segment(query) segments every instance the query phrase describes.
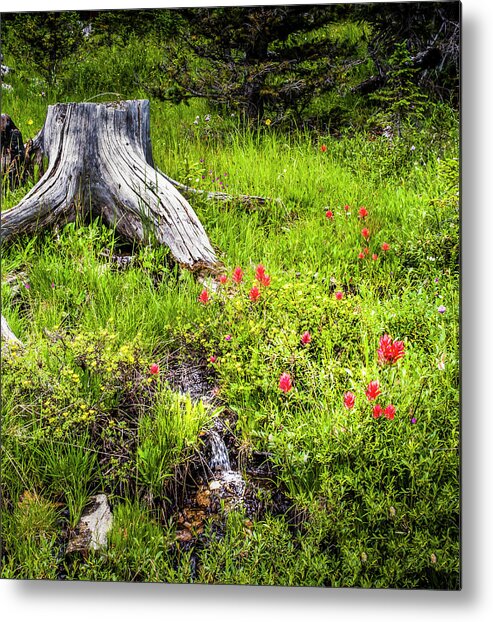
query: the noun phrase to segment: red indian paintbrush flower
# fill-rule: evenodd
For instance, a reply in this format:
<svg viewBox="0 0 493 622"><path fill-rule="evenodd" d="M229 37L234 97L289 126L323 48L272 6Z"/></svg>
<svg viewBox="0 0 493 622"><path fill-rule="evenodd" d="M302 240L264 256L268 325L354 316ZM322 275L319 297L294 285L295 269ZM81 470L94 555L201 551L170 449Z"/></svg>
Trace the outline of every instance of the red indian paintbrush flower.
<svg viewBox="0 0 493 622"><path fill-rule="evenodd" d="M228 279L229 278L225 275L223 274L219 276L219 282L223 285L227 283Z"/></svg>
<svg viewBox="0 0 493 622"><path fill-rule="evenodd" d="M365 258L365 254L363 252L359 252L358 257L358 259L363 259Z"/></svg>
<svg viewBox="0 0 493 622"><path fill-rule="evenodd" d="M347 213L350 209L350 206L347 204L345 206L344 204L344 209Z"/></svg>
<svg viewBox="0 0 493 622"><path fill-rule="evenodd" d="M379 362L384 363L388 361L392 356L392 346L393 342L391 337L387 334L385 334L379 338L379 347L377 351Z"/></svg>
<svg viewBox="0 0 493 622"><path fill-rule="evenodd" d="M378 255L375 253L373 254L372 255L372 260L376 261L378 259Z"/></svg>
<svg viewBox="0 0 493 622"><path fill-rule="evenodd" d="M260 292L258 288L259 287L253 286L250 291L249 294L249 296L250 300L254 302L257 301L260 296Z"/></svg>
<svg viewBox="0 0 493 622"><path fill-rule="evenodd" d="M383 411L382 406L378 404L375 404L375 405L372 412L373 416L375 419L381 416L381 415Z"/></svg>
<svg viewBox="0 0 493 622"><path fill-rule="evenodd" d="M200 294L198 299L202 304L206 304L209 302L210 298L208 293L206 289L204 289Z"/></svg>
<svg viewBox="0 0 493 622"><path fill-rule="evenodd" d="M376 399L381 392L379 382L376 380L372 381L368 384L368 385L365 393L368 400L372 400Z"/></svg>
<svg viewBox="0 0 493 622"><path fill-rule="evenodd" d="M329 219L333 219L334 215L334 214L331 210L327 210L326 213L326 217Z"/></svg>
<svg viewBox="0 0 493 622"><path fill-rule="evenodd" d="M404 343L401 341L394 341L392 347L392 354L394 362L402 358L403 358L404 354L405 354L404 349Z"/></svg>
<svg viewBox="0 0 493 622"><path fill-rule="evenodd" d="M307 331L305 331L301 337L301 342L305 345L306 345L311 342L311 338L312 340L310 333Z"/></svg>
<svg viewBox="0 0 493 622"><path fill-rule="evenodd" d="M361 206L358 212L359 217L362 218L366 217L368 214L368 212L366 208Z"/></svg>
<svg viewBox="0 0 493 622"><path fill-rule="evenodd" d="M342 291L339 291L335 292L335 298L338 300L342 300L342 299L344 295Z"/></svg>
<svg viewBox="0 0 493 622"><path fill-rule="evenodd" d="M324 154L327 150L327 146L324 144L322 144L320 148L321 152L324 152Z"/></svg>
<svg viewBox="0 0 493 622"><path fill-rule="evenodd" d="M232 278L236 283L240 283L243 279L243 269L242 271L241 267L236 267L234 271L233 272Z"/></svg>
<svg viewBox="0 0 493 622"><path fill-rule="evenodd" d="M403 357L405 353L404 350L404 343L401 341L393 341L389 335L385 334L379 339L379 347L377 351L379 362L383 364L387 363L392 364Z"/></svg>
<svg viewBox="0 0 493 622"><path fill-rule="evenodd" d="M384 414L387 419L392 420L394 419L396 410L395 406L391 404L389 404L384 410Z"/></svg>
<svg viewBox="0 0 493 622"><path fill-rule="evenodd" d="M260 282L265 275L265 267L261 264L259 264L256 268L255 274L255 278Z"/></svg>
<svg viewBox="0 0 493 622"><path fill-rule="evenodd" d="M367 239L370 237L370 233L369 229L365 227L365 228L362 229L361 233L364 238Z"/></svg>
<svg viewBox="0 0 493 622"><path fill-rule="evenodd" d="M149 370L150 374L156 375L159 374L160 368L159 370L159 365L155 363L153 363L152 365L151 363Z"/></svg>
<svg viewBox="0 0 493 622"><path fill-rule="evenodd" d="M390 245L388 243L384 242L385 243L382 243L381 247L382 251L388 251L390 249Z"/></svg>
<svg viewBox="0 0 493 622"><path fill-rule="evenodd" d="M210 299L209 292L205 289L204 289L200 292L199 301L204 305L208 303Z"/></svg>
<svg viewBox="0 0 493 622"><path fill-rule="evenodd" d="M213 355L212 354L209 358L209 362L212 364L216 363L217 359L217 357Z"/></svg>
<svg viewBox="0 0 493 622"><path fill-rule="evenodd" d="M344 406L349 410L353 408L355 404L355 395L351 392L346 392L344 395Z"/></svg>
<svg viewBox="0 0 493 622"><path fill-rule="evenodd" d="M269 275L265 274L264 274L262 278L260 280L260 284L261 282L262 286L266 287L270 286L271 282L271 278Z"/></svg>
<svg viewBox="0 0 493 622"><path fill-rule="evenodd" d="M292 382L289 373L285 372L281 374L279 381L279 389L285 393L288 393L292 388Z"/></svg>

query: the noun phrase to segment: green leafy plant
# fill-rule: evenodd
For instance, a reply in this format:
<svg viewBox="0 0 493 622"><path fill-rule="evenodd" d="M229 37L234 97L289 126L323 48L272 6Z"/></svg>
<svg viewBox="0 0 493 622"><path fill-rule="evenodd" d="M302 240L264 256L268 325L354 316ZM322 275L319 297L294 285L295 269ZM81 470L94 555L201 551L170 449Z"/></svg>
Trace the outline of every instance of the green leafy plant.
<svg viewBox="0 0 493 622"><path fill-rule="evenodd" d="M2 513L2 578L19 578L56 579L58 562L57 537L57 524L59 517L59 511L53 503L33 492L26 490L16 508L10 513L6 512Z"/></svg>
<svg viewBox="0 0 493 622"><path fill-rule="evenodd" d="M72 527L76 526L80 518L82 511L87 503L91 485L94 481L97 459L97 453L89 449L88 437L72 437L71 442L67 439L64 443L58 443L46 440L38 445L35 450L38 455L39 462L42 466L41 478L48 492L58 498L62 498L66 501L69 512L69 522Z"/></svg>
<svg viewBox="0 0 493 622"><path fill-rule="evenodd" d="M201 401L194 403L189 396L181 396L165 388L159 391L158 399L154 403L152 415L147 413L140 419L138 431L137 462L136 460L137 479L141 489L149 491L151 495L159 496L168 480L173 474L173 469L181 462L185 461L192 451L201 430L211 419L213 415L209 412Z"/></svg>
<svg viewBox="0 0 493 622"><path fill-rule="evenodd" d="M426 106L427 98L416 83L417 68L413 67L411 57L407 47L407 41L395 44L395 49L389 60L390 67L386 85L372 97L384 108L379 114L383 122L388 121L399 137L402 133L404 121L409 118L415 122L424 118L424 113Z"/></svg>

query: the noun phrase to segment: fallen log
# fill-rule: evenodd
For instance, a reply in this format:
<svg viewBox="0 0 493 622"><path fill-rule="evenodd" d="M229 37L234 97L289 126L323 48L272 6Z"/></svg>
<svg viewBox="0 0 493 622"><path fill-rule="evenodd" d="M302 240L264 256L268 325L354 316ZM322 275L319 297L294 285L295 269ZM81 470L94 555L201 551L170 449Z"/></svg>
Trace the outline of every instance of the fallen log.
<svg viewBox="0 0 493 622"><path fill-rule="evenodd" d="M10 327L3 315L1 315L1 330L0 337L1 335L1 340L5 342L7 346L14 344L17 346L21 347L23 346L22 342L18 339Z"/></svg>
<svg viewBox="0 0 493 622"><path fill-rule="evenodd" d="M150 137L150 110L148 100L132 100L107 103L72 103L49 106L44 126L30 144L30 154L40 152L48 157L48 167L43 176L18 205L2 213L0 240L4 243L23 233L33 234L46 227L73 221L78 217L91 218L99 217L129 241L148 243L154 241L169 247L172 255L179 264L193 271L215 272L219 264L214 251L201 223L189 203L163 174L154 167Z"/></svg>
<svg viewBox="0 0 493 622"><path fill-rule="evenodd" d="M256 204L263 205L270 202L280 202L280 198L274 199L267 197L251 195L232 195L227 193L197 189L177 181L166 175L160 171L163 176L178 189L182 191L186 195L200 195L208 200L231 201L235 201L246 204Z"/></svg>

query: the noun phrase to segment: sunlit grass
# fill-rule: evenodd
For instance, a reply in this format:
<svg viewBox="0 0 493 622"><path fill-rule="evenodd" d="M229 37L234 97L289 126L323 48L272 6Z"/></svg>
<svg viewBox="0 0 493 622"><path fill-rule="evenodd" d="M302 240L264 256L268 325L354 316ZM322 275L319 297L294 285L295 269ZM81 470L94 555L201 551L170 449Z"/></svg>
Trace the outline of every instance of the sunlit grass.
<svg viewBox="0 0 493 622"><path fill-rule="evenodd" d="M155 164L168 175L202 189L271 197L264 206L190 198L230 279L204 306L197 301L203 285L173 264L165 248L131 248L100 223L78 223L18 240L2 251L2 312L26 347L3 372L12 394L2 397L5 487L5 577L55 578L58 502L69 507L69 523L74 527L89 493L107 490L115 507L115 524L107 555L74 560L65 571L72 579L170 581L383 587L458 587L458 329L458 285L457 132L452 120L447 135L430 143L431 127L409 128L405 138L393 142L361 132L339 138L304 132L286 134L271 126L245 130L233 113L210 108L204 101L180 106L151 101L151 130ZM147 492L158 492L177 466L201 446L200 429L210 421L203 408L175 396L149 376L149 361L162 365L179 351L206 362L212 354L217 358L212 370L222 403L237 416L237 441L252 450L265 452L278 471L276 483L305 514L302 532L294 533L284 517L267 516L250 524L241 512L230 514L222 540L208 536L197 555L195 576L191 571L191 553L177 550L173 526L143 504ZM13 91L4 95L2 105L28 140L42 127L49 102L90 99L104 83L95 81L93 90L81 91L89 79L89 64L72 92L44 92L41 84L13 77ZM56 442L46 441L58 428L69 389L76 403L94 405L98 418L117 429L108 440L112 451L124 451L128 440L128 462L114 466L110 479L92 460L98 449L87 437L83 409L72 414L70 434L60 431ZM377 357L378 340L385 332L405 343L405 357L393 367L381 367ZM374 419L364 388L376 378L382 386L382 405L395 404L396 420ZM95 334L103 336L95 361L116 367L92 372L74 344ZM273 280L254 304L248 297L257 264L262 263ZM3 192L2 210L15 206L32 186L31 182L16 190ZM110 257L121 249L134 257L126 270L115 269ZM112 374L143 389L136 406L130 388L111 383ZM291 373L294 389L284 396L277 386L282 372ZM243 284L231 285L231 271L238 265L246 271ZM342 396L349 390L356 395L355 409L345 409ZM139 490L127 482L137 465ZM308 346L299 342L304 330L313 336ZM134 85L123 97L144 96ZM128 58L120 58L122 72L132 66ZM362 205L369 211L363 220L357 213ZM369 241L362 237L363 226L370 230ZM118 58L111 52L107 68Z"/></svg>

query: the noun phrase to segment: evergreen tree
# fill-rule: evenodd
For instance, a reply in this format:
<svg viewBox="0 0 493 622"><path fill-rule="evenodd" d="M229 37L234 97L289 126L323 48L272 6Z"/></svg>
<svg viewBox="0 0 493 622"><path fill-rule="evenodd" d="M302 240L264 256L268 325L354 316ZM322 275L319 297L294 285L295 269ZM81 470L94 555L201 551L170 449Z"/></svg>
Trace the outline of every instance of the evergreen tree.
<svg viewBox="0 0 493 622"><path fill-rule="evenodd" d="M203 97L215 102L237 107L252 121L261 118L266 114L279 119L291 114L299 121L305 109L314 97L335 88L338 61L351 55L351 46L333 42L329 35L328 26L342 19L347 11L346 5L306 5L302 6L277 6L186 9L178 12L182 23L180 45L170 45L162 84L154 86L152 94L177 101L193 97Z"/></svg>
<svg viewBox="0 0 493 622"><path fill-rule="evenodd" d="M413 81L434 98L457 104L459 95L460 53L460 1L443 1L437 2L370 3L355 5L354 17L369 26L371 31L368 42L368 53L374 64L377 74L360 85L359 91L363 93L374 91L385 85L390 74L391 67L395 65L395 58L391 60L397 44L406 42L410 63L415 70Z"/></svg>
<svg viewBox="0 0 493 622"><path fill-rule="evenodd" d="M16 59L32 64L37 68L41 75L50 82L54 82L65 60L83 44L83 25L76 10L65 12L27 13L8 13L2 14L2 48Z"/></svg>
<svg viewBox="0 0 493 622"><path fill-rule="evenodd" d="M389 59L389 67L387 79L385 85L373 95L372 99L378 102L382 109L380 117L390 122L400 136L403 119L409 117L416 119L422 117L427 101L426 96L416 84L415 76L418 70L413 64L406 42L396 44L394 52Z"/></svg>

